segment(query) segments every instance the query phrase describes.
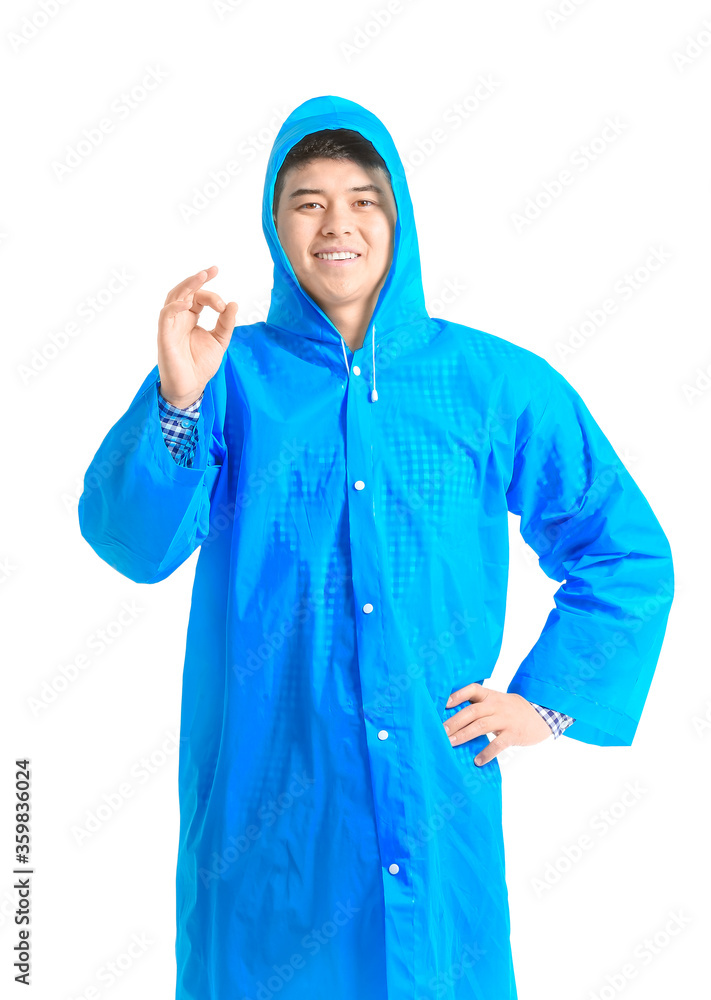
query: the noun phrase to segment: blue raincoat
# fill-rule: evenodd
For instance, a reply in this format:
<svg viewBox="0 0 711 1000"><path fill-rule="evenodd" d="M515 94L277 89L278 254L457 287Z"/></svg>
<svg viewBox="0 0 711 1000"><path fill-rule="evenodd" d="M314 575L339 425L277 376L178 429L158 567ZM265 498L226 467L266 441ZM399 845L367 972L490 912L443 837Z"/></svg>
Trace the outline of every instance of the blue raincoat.
<svg viewBox="0 0 711 1000"><path fill-rule="evenodd" d="M100 557L133 582L148 584L164 581L198 548L184 667L179 764L180 829L177 862L177 1000L259 1000L330 997L340 1000L509 1000L516 997L505 873L499 762L472 763L487 735L452 747L441 722L464 707L444 708L451 691L492 675L502 641L508 569L508 511L520 515L520 529L547 576L561 584L539 638L514 674L507 690L576 718L565 736L598 746L631 745L658 659L674 587L670 546L650 506L574 388L541 357L497 336L426 313L414 217L403 166L389 132L374 115L352 101L325 95L302 103L283 123L268 159L262 225L275 265L268 321L236 327L220 368L204 389L193 467L176 463L162 436L157 399L158 366L148 374L125 412L104 438L87 471L78 511L82 535ZM342 127L357 130L373 143L390 170L398 213L393 261L361 348L352 353L326 315L301 287L276 235L271 208L275 176L289 149L310 131Z"/></svg>

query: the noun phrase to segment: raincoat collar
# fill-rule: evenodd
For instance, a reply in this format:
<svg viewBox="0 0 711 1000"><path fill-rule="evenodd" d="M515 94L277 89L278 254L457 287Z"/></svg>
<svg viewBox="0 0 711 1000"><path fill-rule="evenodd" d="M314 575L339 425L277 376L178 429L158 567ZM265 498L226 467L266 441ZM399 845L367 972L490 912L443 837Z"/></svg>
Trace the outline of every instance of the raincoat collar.
<svg viewBox="0 0 711 1000"><path fill-rule="evenodd" d="M273 194L277 174L289 150L306 135L324 129L353 129L371 142L388 167L397 210L392 263L376 304L362 348L372 352L374 366L376 346L401 329L429 321L423 294L418 242L413 211L403 164L388 130L374 114L355 102L335 96L321 96L304 101L285 120L276 137L267 166L264 189L262 217L263 229L274 264L274 278L267 324L314 341L340 346L348 369L347 348L338 330L320 307L301 286L279 240L272 217Z"/></svg>

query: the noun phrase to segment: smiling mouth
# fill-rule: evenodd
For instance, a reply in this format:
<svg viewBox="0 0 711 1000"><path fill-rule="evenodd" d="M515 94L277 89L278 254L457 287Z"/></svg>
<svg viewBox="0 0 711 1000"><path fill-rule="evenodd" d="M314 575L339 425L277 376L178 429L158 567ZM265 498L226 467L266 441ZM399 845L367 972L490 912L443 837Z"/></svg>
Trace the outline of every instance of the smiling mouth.
<svg viewBox="0 0 711 1000"><path fill-rule="evenodd" d="M313 255L316 260L326 266L339 268L352 266L360 260L361 254L352 255L349 253L334 253L332 254L315 254Z"/></svg>
<svg viewBox="0 0 711 1000"><path fill-rule="evenodd" d="M351 251L344 251L329 253L318 252L313 255L320 260L333 261L337 261L358 259L361 255Z"/></svg>

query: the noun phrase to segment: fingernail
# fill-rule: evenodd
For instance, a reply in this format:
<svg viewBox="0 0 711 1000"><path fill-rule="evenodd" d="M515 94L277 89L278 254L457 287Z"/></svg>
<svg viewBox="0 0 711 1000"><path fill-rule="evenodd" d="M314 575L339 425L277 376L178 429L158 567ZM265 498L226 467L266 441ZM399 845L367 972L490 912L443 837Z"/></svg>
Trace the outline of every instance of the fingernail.
<svg viewBox="0 0 711 1000"><path fill-rule="evenodd" d="M447 701L446 703L446 707L451 707L452 700L452 696L450 696Z"/></svg>
<svg viewBox="0 0 711 1000"><path fill-rule="evenodd" d="M450 733L450 729L448 725L444 723L444 727L445 731L449 734Z"/></svg>
<svg viewBox="0 0 711 1000"><path fill-rule="evenodd" d="M483 760L479 757L475 757L474 759L474 763L477 765L481 765L482 761Z"/></svg>

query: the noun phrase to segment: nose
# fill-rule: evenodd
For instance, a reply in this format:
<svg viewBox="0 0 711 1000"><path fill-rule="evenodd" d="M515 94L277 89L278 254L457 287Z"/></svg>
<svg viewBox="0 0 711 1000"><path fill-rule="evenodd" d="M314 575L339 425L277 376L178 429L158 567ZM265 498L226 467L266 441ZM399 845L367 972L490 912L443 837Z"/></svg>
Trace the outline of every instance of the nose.
<svg viewBox="0 0 711 1000"><path fill-rule="evenodd" d="M325 211L322 228L322 233L325 235L337 233L351 233L351 222L345 209L337 205L333 205Z"/></svg>

